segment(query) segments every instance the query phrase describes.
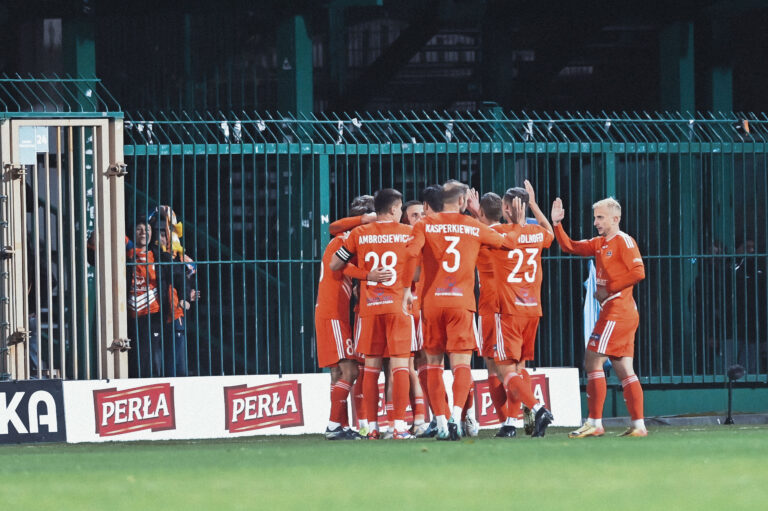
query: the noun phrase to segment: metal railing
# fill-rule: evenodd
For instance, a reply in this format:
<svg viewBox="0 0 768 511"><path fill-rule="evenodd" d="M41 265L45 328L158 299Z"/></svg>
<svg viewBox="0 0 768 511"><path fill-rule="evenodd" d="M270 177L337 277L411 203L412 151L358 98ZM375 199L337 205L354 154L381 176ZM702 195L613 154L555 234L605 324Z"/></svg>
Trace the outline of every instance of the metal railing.
<svg viewBox="0 0 768 511"><path fill-rule="evenodd" d="M767 381L768 297L765 285L768 231L764 198L768 193L768 119L763 115L737 113L684 115L669 113L504 114L497 109L473 114L425 113L372 113L302 117L232 113L126 115L124 153L131 172L126 183L127 225L161 205L170 205L184 226L180 242L195 264L184 285L203 293L184 314L189 375L301 372L316 371L313 318L319 258L328 240L327 222L345 216L352 197L390 186L402 191L406 199L414 199L425 186L455 177L482 191L501 192L530 178L544 210L557 195L566 202L566 226L572 237L592 237L591 203L607 195L615 195L623 205L622 229L635 237L645 258L647 277L635 292L641 318L636 355L637 370L645 383L703 383L724 381L727 366L738 361L747 367L747 381ZM587 261L562 254L555 246L545 256L544 315L540 330L536 362L545 366L580 366L583 357L582 312Z"/></svg>
<svg viewBox="0 0 768 511"><path fill-rule="evenodd" d="M55 378L110 378L127 376L127 354L119 348L125 348L125 287L124 216L122 176L122 111L109 93L96 78L24 77L0 76L0 252L0 379Z"/></svg>

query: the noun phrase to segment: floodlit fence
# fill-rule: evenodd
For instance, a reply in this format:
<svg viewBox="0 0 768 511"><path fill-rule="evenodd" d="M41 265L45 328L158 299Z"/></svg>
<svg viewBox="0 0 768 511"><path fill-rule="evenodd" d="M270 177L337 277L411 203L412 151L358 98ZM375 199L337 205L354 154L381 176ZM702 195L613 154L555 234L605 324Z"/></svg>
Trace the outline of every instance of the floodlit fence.
<svg viewBox="0 0 768 511"><path fill-rule="evenodd" d="M329 238L328 223L344 216L353 197L385 187L398 188L407 199L417 199L423 187L455 177L483 192L501 193L529 178L545 212L557 195L566 203L566 228L573 238L593 237L591 203L610 194L623 204L622 229L636 238L645 260L647 277L634 291L642 321L637 335L636 366L644 384L702 384L722 382L730 364L743 364L748 382L765 382L768 376L768 228L765 199L768 194L768 118L751 114L681 116L677 114L505 114L496 109L470 114L412 112L303 117L233 113L125 115L97 79L0 78L0 155L3 163L0 187L0 377L13 379L40 378L84 379L127 376L127 358L140 350L141 321L127 315L126 279L144 264L125 257L136 238L134 226L141 217L153 216L189 259L159 260L154 267L184 276L177 289L184 316L175 323L159 322L160 365L130 370L143 376L303 373L317 371L313 317L320 258ZM583 361L586 260L562 254L556 243L544 257L544 312L535 360L539 366L580 366Z"/></svg>
<svg viewBox="0 0 768 511"><path fill-rule="evenodd" d="M647 277L634 291L642 320L637 336L636 368L645 384L724 382L727 367L738 362L746 367L748 382L766 381L768 343L766 273L768 226L764 199L768 194L768 119L751 114L681 116L676 114L628 114L508 115L496 110L474 114L423 113L383 113L301 118L279 115L261 117L244 113L127 115L125 120L126 220L128 227L160 205L171 206L184 230L179 242L195 263L189 264L187 286L202 293L185 312L186 356L188 374L213 375L317 371L314 343L313 317L320 258L328 239L328 222L344 216L353 197L388 186L401 190L406 199L416 199L424 186L456 177L483 192L501 192L530 178L545 212L556 196L564 198L567 230L574 238L592 237L591 203L610 194L623 203L622 229L636 238L645 259ZM543 314L535 362L542 366L580 366L584 352L583 311L588 261L562 254L555 244L544 259Z"/></svg>

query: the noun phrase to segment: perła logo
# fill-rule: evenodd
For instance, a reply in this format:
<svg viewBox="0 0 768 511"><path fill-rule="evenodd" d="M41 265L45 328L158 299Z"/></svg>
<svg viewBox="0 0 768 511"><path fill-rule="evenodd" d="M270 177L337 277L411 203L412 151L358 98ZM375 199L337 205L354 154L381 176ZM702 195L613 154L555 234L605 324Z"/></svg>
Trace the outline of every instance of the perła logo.
<svg viewBox="0 0 768 511"><path fill-rule="evenodd" d="M235 433L274 426L289 427L303 425L303 413L300 386L296 380L251 387L245 385L224 387L225 407L225 428L231 433Z"/></svg>
<svg viewBox="0 0 768 511"><path fill-rule="evenodd" d="M173 388L170 383L162 383L117 391L115 388L97 390L93 391L97 434L102 437L122 434L149 429L155 431L175 429L175 418Z"/></svg>

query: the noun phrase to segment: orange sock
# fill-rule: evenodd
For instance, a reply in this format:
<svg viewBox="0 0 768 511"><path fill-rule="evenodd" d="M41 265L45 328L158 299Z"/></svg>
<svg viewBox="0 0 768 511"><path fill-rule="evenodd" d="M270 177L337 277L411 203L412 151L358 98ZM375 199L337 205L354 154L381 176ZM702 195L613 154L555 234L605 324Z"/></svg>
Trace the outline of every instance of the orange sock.
<svg viewBox="0 0 768 511"><path fill-rule="evenodd" d="M607 388L604 371L601 370L588 373L588 379L586 389L588 404L588 417L592 419L601 419L607 392ZM642 407L642 397L641 399L641 409Z"/></svg>
<svg viewBox="0 0 768 511"><path fill-rule="evenodd" d="M412 403L412 407L414 419L419 416L423 416L426 421L426 408L425 403L423 397L415 397Z"/></svg>
<svg viewBox="0 0 768 511"><path fill-rule="evenodd" d="M406 411L409 401L409 394L410 380L409 369L406 367L398 367L393 369L392 376L393 414L393 420L405 420ZM391 422L392 426L395 423Z"/></svg>
<svg viewBox="0 0 768 511"><path fill-rule="evenodd" d="M460 407L463 409L468 400L469 390L472 384L472 379L470 367L468 364L458 364L452 368L454 380L452 388L454 403L454 407Z"/></svg>
<svg viewBox="0 0 768 511"><path fill-rule="evenodd" d="M362 365L360 368L359 374L354 383L352 389L353 406L355 415L355 420L359 421L361 419L367 419L367 415L364 408L363 399L363 387L364 373Z"/></svg>
<svg viewBox="0 0 768 511"><path fill-rule="evenodd" d="M347 398L351 389L351 386L349 382L340 379L336 384L331 386L331 403L330 420L333 422L337 422L344 426L348 426L347 402Z"/></svg>
<svg viewBox="0 0 768 511"><path fill-rule="evenodd" d="M498 418L500 422L505 422L507 415L505 408L506 401L507 399L506 392L503 385L496 375L489 375L488 380L490 395Z"/></svg>
<svg viewBox="0 0 768 511"><path fill-rule="evenodd" d="M392 425L394 420L393 412L394 408L393 402L389 401L387 401L385 405L385 409L387 420L389 425Z"/></svg>
<svg viewBox="0 0 768 511"><path fill-rule="evenodd" d="M467 413L474 405L474 387L475 389L474 381L472 381L467 398L467 399L462 411L462 420L466 420Z"/></svg>
<svg viewBox="0 0 768 511"><path fill-rule="evenodd" d="M447 402L447 398L443 378L443 367L439 365L428 365L426 368L428 380L428 387L427 385L429 400L434 414L446 416Z"/></svg>
<svg viewBox="0 0 768 511"><path fill-rule="evenodd" d="M366 366L364 369L363 386L364 396L363 403L366 417L370 423L378 421L378 405L379 397L378 384L380 369Z"/></svg>
<svg viewBox="0 0 768 511"><path fill-rule="evenodd" d="M428 409L430 405L429 396L427 390L427 364L422 364L417 370L419 382L421 387L424 401L425 409L426 414L426 409ZM425 419L429 418L425 415Z"/></svg>
<svg viewBox="0 0 768 511"><path fill-rule="evenodd" d="M522 376L515 372L510 372L505 378L505 382L504 382L507 392L509 411L512 412L512 407L515 402L521 402L531 409L538 403L530 388L530 385L526 384Z"/></svg>
<svg viewBox="0 0 768 511"><path fill-rule="evenodd" d="M622 380L622 384L624 399L632 421L643 419L644 417L644 401L642 388L637 376L633 374Z"/></svg>
<svg viewBox="0 0 768 511"><path fill-rule="evenodd" d="M531 379L530 374L524 367L520 372L520 374L526 383L530 385L531 383Z"/></svg>

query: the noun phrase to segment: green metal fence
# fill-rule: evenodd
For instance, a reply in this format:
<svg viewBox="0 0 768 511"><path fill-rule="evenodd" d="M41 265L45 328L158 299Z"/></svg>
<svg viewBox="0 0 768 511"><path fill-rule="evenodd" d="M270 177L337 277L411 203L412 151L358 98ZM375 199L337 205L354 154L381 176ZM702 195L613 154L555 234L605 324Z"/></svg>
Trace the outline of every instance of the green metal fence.
<svg viewBox="0 0 768 511"><path fill-rule="evenodd" d="M768 196L768 120L764 115L744 114L682 116L678 114L506 114L495 110L473 114L410 112L311 117L233 113L126 115L124 152L130 171L126 188L127 224L161 204L171 205L184 225L181 243L197 263L192 285L204 296L185 313L191 374L242 374L316 371L313 314L320 257L328 238L328 222L344 216L352 197L391 185L413 200L426 185L457 178L482 191L501 192L530 178L544 210L557 195L566 202L566 228L573 237L592 237L591 203L607 195L615 195L623 205L622 229L635 237L644 256L647 276L635 293L642 322L637 335L636 366L645 384L723 382L728 365L739 362L747 368L747 381L764 382L768 373L768 293L766 283L768 227L764 197ZM545 257L544 308L535 362L543 366L580 366L583 356L582 312L587 260L564 255L555 245Z"/></svg>

